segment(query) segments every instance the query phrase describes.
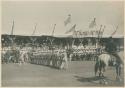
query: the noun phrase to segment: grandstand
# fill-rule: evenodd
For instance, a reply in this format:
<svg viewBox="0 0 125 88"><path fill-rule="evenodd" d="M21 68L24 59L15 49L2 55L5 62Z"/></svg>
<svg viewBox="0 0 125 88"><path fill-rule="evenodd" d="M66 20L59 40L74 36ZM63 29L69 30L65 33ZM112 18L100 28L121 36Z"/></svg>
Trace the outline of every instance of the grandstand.
<svg viewBox="0 0 125 88"><path fill-rule="evenodd" d="M68 46L72 45L73 40L75 40L73 44L73 45L78 46L80 46L80 42L79 40L80 38L64 37L60 37L44 36L45 35L41 36L30 36L14 35L9 35L3 34L2 36L1 34L2 47L12 46L11 45L11 41L12 43L11 39L13 39L15 44L18 46L22 45L25 46L27 45L32 46L33 44L32 40L30 39L32 38L36 39L34 43L35 46L40 46L45 45L49 46L50 44L50 39L54 38L52 39L54 39L53 44L53 46L61 47L65 48L63 47L70 45ZM84 46L87 45L95 45L96 43L96 39L98 38L94 37L86 37L81 39L83 39L82 45ZM117 45L118 47L122 47L123 49L124 43L124 37L120 37L118 38L113 38L113 39ZM108 39L106 36L105 38L101 38L101 45L104 45L108 40Z"/></svg>

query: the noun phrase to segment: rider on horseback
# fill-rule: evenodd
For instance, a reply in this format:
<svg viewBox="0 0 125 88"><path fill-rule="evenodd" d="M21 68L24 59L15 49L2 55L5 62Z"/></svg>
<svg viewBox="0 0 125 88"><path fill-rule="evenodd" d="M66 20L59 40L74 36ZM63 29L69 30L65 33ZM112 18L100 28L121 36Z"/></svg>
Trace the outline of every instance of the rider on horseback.
<svg viewBox="0 0 125 88"><path fill-rule="evenodd" d="M120 57L117 53L117 48L116 44L113 40L112 37L110 37L106 45L105 50L106 52L110 54L110 55L115 57L115 62L114 60L115 64L112 65L115 65L116 69L116 73L118 77L119 76L121 75L121 63L123 63Z"/></svg>
<svg viewBox="0 0 125 88"><path fill-rule="evenodd" d="M106 41L105 51L111 54L116 55L117 47L115 43L112 38L111 36L107 42Z"/></svg>
<svg viewBox="0 0 125 88"><path fill-rule="evenodd" d="M105 50L105 51L116 58L116 60L119 60L120 62L121 59L117 53L117 46L113 40L112 37L110 37L106 45Z"/></svg>

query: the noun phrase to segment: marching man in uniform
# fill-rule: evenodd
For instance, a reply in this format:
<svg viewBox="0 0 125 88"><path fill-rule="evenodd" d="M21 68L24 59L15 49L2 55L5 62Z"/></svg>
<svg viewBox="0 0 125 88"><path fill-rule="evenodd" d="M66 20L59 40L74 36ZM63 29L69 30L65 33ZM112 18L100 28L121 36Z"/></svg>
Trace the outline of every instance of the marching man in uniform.
<svg viewBox="0 0 125 88"><path fill-rule="evenodd" d="M65 56L61 59L63 59L61 66L61 69L68 69L68 60L66 51L64 51L63 55Z"/></svg>

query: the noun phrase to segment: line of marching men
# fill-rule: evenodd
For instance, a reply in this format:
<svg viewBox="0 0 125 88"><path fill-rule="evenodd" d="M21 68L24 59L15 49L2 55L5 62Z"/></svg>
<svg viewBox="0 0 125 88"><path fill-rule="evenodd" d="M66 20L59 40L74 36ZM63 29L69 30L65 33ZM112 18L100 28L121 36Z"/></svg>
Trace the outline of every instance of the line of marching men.
<svg viewBox="0 0 125 88"><path fill-rule="evenodd" d="M68 67L68 63L67 56L66 52L52 53L54 52L42 53L44 52L40 53L35 53L35 52L30 56L31 64L35 64L49 66L54 68L63 69L67 69Z"/></svg>

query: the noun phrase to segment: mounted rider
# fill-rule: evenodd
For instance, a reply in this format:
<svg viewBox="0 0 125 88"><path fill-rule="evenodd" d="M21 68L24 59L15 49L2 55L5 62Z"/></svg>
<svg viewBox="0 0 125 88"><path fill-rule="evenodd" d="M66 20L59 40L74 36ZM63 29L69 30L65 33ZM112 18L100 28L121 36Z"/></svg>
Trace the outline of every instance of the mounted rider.
<svg viewBox="0 0 125 88"><path fill-rule="evenodd" d="M112 38L111 36L107 42L106 41L105 51L116 58L116 60L119 60L120 62L121 59L119 55L117 53L117 46L113 39Z"/></svg>
<svg viewBox="0 0 125 88"><path fill-rule="evenodd" d="M114 60L116 60L112 62L116 62L111 65L115 65L116 69L116 73L118 77L119 76L121 75L121 68L123 63L119 55L118 56L117 46L112 37L110 37L108 41L105 43L107 43L105 49L106 52L112 56L116 57L115 58ZM117 76L116 79L118 78Z"/></svg>

